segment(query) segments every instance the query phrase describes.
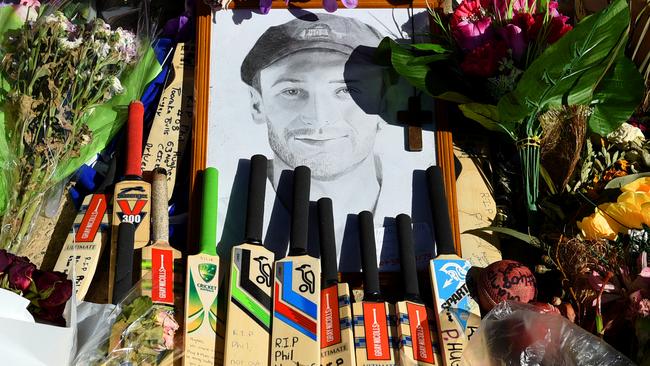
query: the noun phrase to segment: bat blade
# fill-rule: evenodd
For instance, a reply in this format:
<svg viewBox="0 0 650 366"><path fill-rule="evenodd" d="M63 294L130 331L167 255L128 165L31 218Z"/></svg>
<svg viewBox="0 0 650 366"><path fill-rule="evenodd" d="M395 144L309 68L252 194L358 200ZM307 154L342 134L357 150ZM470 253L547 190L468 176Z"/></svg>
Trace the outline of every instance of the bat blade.
<svg viewBox="0 0 650 366"><path fill-rule="evenodd" d="M355 339L354 343L356 351L357 366L386 365L398 365L397 343L394 307L388 303L384 302L375 302L366 301L353 304L353 312L354 316L353 320Z"/></svg>
<svg viewBox="0 0 650 366"><path fill-rule="evenodd" d="M271 364L275 366L282 366L299 365L303 366L320 364L320 329L319 316L320 294L320 281L316 278L320 273L320 264L318 259L307 255L291 256L276 262L275 267L273 306L273 322L271 342Z"/></svg>
<svg viewBox="0 0 650 366"><path fill-rule="evenodd" d="M274 253L259 245L253 244L243 244L233 248L229 284L226 327L226 340L224 360L225 365L247 365L268 364L271 332L271 320L273 269Z"/></svg>
<svg viewBox="0 0 650 366"><path fill-rule="evenodd" d="M88 291L96 270L102 250L108 241L110 228L109 222L110 212L109 202L110 196L106 194L93 194L85 197L54 268L54 270L68 274L73 264L74 266L76 296L79 301L83 300Z"/></svg>
<svg viewBox="0 0 650 366"><path fill-rule="evenodd" d="M354 345L354 336L352 326L352 311L349 288L347 283L341 283L322 290L320 303L321 307L321 365L326 366L352 366L356 365L356 361Z"/></svg>
<svg viewBox="0 0 650 366"><path fill-rule="evenodd" d="M204 172L203 197L201 216L200 253L187 257L186 276L184 346L184 366L211 366L223 360L223 343L218 341L217 332L219 327L218 314L219 308L218 304L219 282L219 258L216 251L217 242L216 235L218 190L218 170L209 166Z"/></svg>
<svg viewBox="0 0 650 366"><path fill-rule="evenodd" d="M439 365L441 361L438 349L437 335L436 332L435 316L432 310L419 303L408 301L400 301L396 305L398 324L397 330L398 334L400 347L399 354L399 361L400 365Z"/></svg>

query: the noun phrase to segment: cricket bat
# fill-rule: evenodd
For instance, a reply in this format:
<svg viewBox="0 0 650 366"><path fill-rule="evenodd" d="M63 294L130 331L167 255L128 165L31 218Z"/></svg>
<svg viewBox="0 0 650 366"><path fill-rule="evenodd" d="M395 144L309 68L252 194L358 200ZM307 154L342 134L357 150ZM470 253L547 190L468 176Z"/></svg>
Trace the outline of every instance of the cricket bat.
<svg viewBox="0 0 650 366"><path fill-rule="evenodd" d="M147 278L143 275L151 270L151 287L148 280L143 281L143 289L145 294L150 294L153 302L161 304L174 305L174 274L173 270L174 260L181 257L181 253L169 245L169 222L167 191L167 174L164 168L157 168L153 170L152 183L152 213L151 217L152 231L152 244L142 249L142 278Z"/></svg>
<svg viewBox="0 0 650 366"><path fill-rule="evenodd" d="M353 317L357 366L363 366L398 365L397 342L395 324L395 316L394 307L383 300L380 289L376 252L373 217L371 212L365 211L358 214L364 294L362 302L353 303Z"/></svg>
<svg viewBox="0 0 650 366"><path fill-rule="evenodd" d="M124 222L131 222L135 227L134 249L140 249L149 243L150 235L150 211L151 185L142 179L141 162L143 128L144 106L140 101L134 101L129 106L129 113L127 125L127 139L126 143L127 149L125 174L123 179L115 185L113 199L113 209L109 269L108 300L113 298L113 287L115 275L117 235L119 223Z"/></svg>
<svg viewBox="0 0 650 366"><path fill-rule="evenodd" d="M263 222L267 167L267 158L262 155L254 155L251 159L244 243L232 248L232 258L229 275L224 365L268 365L270 357L272 290L274 253L264 247L262 243Z"/></svg>
<svg viewBox="0 0 650 366"><path fill-rule="evenodd" d="M98 265L101 254L110 236L110 195L104 192L106 187L112 180L116 168L113 162L104 180L97 189L97 193L86 196L78 212L53 270L68 274L73 264L74 266L76 296L79 301L83 300L89 289Z"/></svg>
<svg viewBox="0 0 650 366"><path fill-rule="evenodd" d="M184 366L213 366L215 362L216 347L217 301L219 278L219 258L216 251L217 237L218 170L209 166L204 172L203 179L203 198L201 216L200 243L200 253L187 257L185 306L184 349Z"/></svg>
<svg viewBox="0 0 650 366"><path fill-rule="evenodd" d="M128 222L121 222L118 227L117 250L116 272L112 302L113 304L117 304L124 299L131 289L132 285L134 245L135 228L133 224Z"/></svg>
<svg viewBox="0 0 650 366"><path fill-rule="evenodd" d="M332 200L328 198L320 198L317 203L322 274L321 281L320 309L321 321L321 356L320 365L325 366L355 366L356 362L354 346L354 336L352 330L352 313L348 283L338 283L338 275L337 258L333 217Z"/></svg>
<svg viewBox="0 0 650 366"><path fill-rule="evenodd" d="M433 216L436 247L436 258L430 261L430 270L432 290L435 306L434 310L440 343L441 355L443 365L455 365L459 363L467 342L476 331L480 323L480 312L478 304L469 296L469 290L465 280L467 273L471 266L468 261L458 256L455 252L453 236L445 192L444 182L440 168L436 166L431 166L426 170L428 188Z"/></svg>
<svg viewBox="0 0 650 366"><path fill-rule="evenodd" d="M320 264L318 259L307 255L309 202L310 188L310 169L304 166L299 166L294 170L293 187L293 202L289 256L275 262L275 274L273 310L271 364L275 366L312 366L320 364L320 325L319 321L320 281L316 281L320 273Z"/></svg>
<svg viewBox="0 0 650 366"><path fill-rule="evenodd" d="M399 342L399 364L404 366L413 365L425 366L430 365L440 365L440 355L439 351L433 311L425 306L420 295L416 264L411 219L407 214L400 214L396 218L400 258L400 270L403 279L404 299L396 304L397 317L398 323L397 330Z"/></svg>

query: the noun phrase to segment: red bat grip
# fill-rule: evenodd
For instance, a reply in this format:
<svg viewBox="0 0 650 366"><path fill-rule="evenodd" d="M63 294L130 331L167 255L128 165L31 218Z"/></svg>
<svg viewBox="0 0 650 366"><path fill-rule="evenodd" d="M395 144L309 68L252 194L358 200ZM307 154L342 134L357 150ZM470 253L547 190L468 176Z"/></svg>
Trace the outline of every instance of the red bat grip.
<svg viewBox="0 0 650 366"><path fill-rule="evenodd" d="M125 176L141 176L142 174L141 166L142 154L143 127L144 109L142 102L137 101L133 101L129 106L129 112L127 126L127 146L126 165Z"/></svg>

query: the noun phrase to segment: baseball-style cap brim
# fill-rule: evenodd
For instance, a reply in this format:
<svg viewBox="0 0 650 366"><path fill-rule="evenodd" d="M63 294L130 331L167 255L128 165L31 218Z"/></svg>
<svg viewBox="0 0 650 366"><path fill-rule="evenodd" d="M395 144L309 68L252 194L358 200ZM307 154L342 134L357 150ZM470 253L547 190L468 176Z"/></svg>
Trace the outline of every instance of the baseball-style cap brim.
<svg viewBox="0 0 650 366"><path fill-rule="evenodd" d="M361 48L367 49L378 45L382 37L375 29L356 19L329 14L310 14L310 16L298 18L278 26L271 27L262 34L243 61L241 68L241 79L250 86L259 71L288 56L300 52L318 50L330 50L349 55ZM312 18L316 15L317 19Z"/></svg>

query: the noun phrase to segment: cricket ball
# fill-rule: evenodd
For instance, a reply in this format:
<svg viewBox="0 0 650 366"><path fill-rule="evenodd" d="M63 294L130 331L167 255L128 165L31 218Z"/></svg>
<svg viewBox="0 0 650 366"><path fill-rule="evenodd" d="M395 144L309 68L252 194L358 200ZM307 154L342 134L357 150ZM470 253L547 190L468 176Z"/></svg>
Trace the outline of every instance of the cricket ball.
<svg viewBox="0 0 650 366"><path fill-rule="evenodd" d="M511 300L527 303L535 299L537 293L535 277L530 269L524 265L516 261L510 260L502 260L491 264L481 271L477 283L477 289L480 305L483 311L490 311L494 306L502 301Z"/></svg>

